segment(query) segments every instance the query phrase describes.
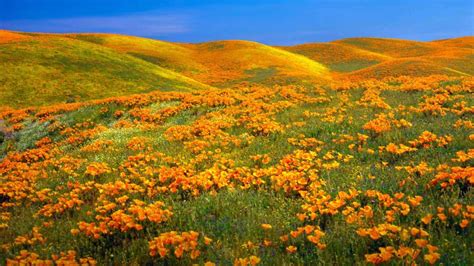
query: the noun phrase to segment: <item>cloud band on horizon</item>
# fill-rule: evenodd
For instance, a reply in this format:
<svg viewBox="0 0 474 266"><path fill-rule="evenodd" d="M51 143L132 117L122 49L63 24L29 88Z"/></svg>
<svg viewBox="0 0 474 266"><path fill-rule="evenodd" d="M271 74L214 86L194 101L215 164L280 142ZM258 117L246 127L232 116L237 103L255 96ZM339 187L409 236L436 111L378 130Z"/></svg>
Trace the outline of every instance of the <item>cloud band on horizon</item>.
<svg viewBox="0 0 474 266"><path fill-rule="evenodd" d="M43 32L55 32L59 33L74 32L78 33L91 32L129 34L141 36L157 36L189 32L189 24L190 16L183 14L176 14L153 12L147 12L145 13L125 15L109 16L80 17L45 19L33 19L11 20L0 22L0 28L20 31Z"/></svg>

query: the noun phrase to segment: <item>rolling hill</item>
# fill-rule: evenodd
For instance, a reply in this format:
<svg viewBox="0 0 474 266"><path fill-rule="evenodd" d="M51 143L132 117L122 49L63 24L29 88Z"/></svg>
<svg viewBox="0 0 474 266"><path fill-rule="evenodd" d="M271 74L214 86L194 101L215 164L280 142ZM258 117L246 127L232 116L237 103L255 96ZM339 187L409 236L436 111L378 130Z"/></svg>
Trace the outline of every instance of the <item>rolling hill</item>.
<svg viewBox="0 0 474 266"><path fill-rule="evenodd" d="M397 58L392 60L386 61L372 66L348 73L342 76L356 79L381 78L392 76L399 76L408 75L414 77L420 77L434 75L447 75L451 76L464 75L466 74L460 71L446 67L429 60L414 58Z"/></svg>
<svg viewBox="0 0 474 266"><path fill-rule="evenodd" d="M196 64L191 58L192 54L191 50L178 44L156 40L138 37L112 34L69 34L65 36L70 38L88 42L107 47L121 53L130 55L140 59L166 68L177 72L190 73L201 70L203 66Z"/></svg>
<svg viewBox="0 0 474 266"><path fill-rule="evenodd" d="M319 62L320 62L329 67L331 70L339 72L349 72L365 68L388 60L392 57L386 55L352 47L343 44L335 43L312 43L286 47L282 48L291 52L300 54Z"/></svg>
<svg viewBox="0 0 474 266"><path fill-rule="evenodd" d="M33 105L44 105L60 102L84 100L159 90L173 90L184 91L208 87L208 86L175 72L125 54L120 54L109 48L56 35L30 35L17 34L1 31L0 38L0 65L2 69L0 75L0 105L8 105L14 107Z"/></svg>
<svg viewBox="0 0 474 266"><path fill-rule="evenodd" d="M474 38L470 37L459 38L427 42L422 42L406 40L381 38L349 38L327 43L312 43L293 46L282 47L283 49L306 56L324 64L338 77L347 78L379 78L389 76L409 75L414 76L425 76L437 74L470 76L474 74Z"/></svg>
<svg viewBox="0 0 474 266"><path fill-rule="evenodd" d="M407 57L413 57L422 56L433 52L438 49L438 47L429 43L424 42L420 42L408 40L391 39L385 38L349 38L340 40L334 42L337 43L342 44L372 52L386 55L392 57L396 58Z"/></svg>
<svg viewBox="0 0 474 266"><path fill-rule="evenodd" d="M276 84L327 84L333 79L345 78L356 79L406 75L415 76L426 76L436 74L455 76L469 76L474 74L474 37L465 37L428 42L375 38L349 38L326 43L312 43L293 46L269 46L255 42L234 40L209 42L196 44L168 42L137 37L112 34L47 34L0 31L0 64L3 70L0 74L0 105L22 107L100 98L159 90L185 91L213 87L234 87L241 84L257 84L269 86Z"/></svg>
<svg viewBox="0 0 474 266"><path fill-rule="evenodd" d="M422 42L394 39L368 38L352 38L336 41L336 43L344 44L355 48L385 55L393 58L391 63L385 62L379 66L370 68L359 72L364 74L365 77L373 75L374 78L380 77L381 69L394 70L386 75L407 75L424 76L436 73L450 75L470 75L474 74L474 50L470 45L474 44L474 38L466 37L462 38L440 41L426 42ZM351 76L358 74L352 73Z"/></svg>
<svg viewBox="0 0 474 266"><path fill-rule="evenodd" d="M314 60L273 47L250 41L219 41L196 44L188 44L172 43L130 36L97 34L75 34L67 36L77 39L92 42L138 58L172 70L207 84L218 86L226 86L245 81L260 83L265 82L284 82L288 79L299 82L304 79L311 81L326 81L328 77L326 67Z"/></svg>
<svg viewBox="0 0 474 266"><path fill-rule="evenodd" d="M197 74L196 79L201 80L208 80L213 84L223 84L243 80L248 80L256 82L284 82L289 79L293 82L297 81L306 80L315 82L323 80L327 81L328 73L327 68L318 62L309 59L303 56L294 54L280 49L264 45L259 43L246 41L220 41L187 46L194 50L195 60L206 66L206 71ZM219 77L219 73L222 73L223 78Z"/></svg>
<svg viewBox="0 0 474 266"><path fill-rule="evenodd" d="M474 48L474 36L465 36L467 37L462 37L449 39L439 40L433 41L432 43L438 44L446 46L454 47L467 48Z"/></svg>

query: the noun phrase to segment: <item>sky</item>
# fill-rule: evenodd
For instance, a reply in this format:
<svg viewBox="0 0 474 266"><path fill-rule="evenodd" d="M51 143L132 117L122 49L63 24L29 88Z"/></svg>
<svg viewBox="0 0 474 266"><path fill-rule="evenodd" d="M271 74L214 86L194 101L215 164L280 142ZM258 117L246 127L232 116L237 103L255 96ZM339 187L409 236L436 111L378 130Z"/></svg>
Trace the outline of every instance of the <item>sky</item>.
<svg viewBox="0 0 474 266"><path fill-rule="evenodd" d="M249 40L275 45L289 45L312 42L322 42L351 37L382 37L408 39L425 41L463 36L474 35L474 0L287 0L283 1L253 0L228 1L224 0L98 0L0 0L0 29L34 32L54 32L58 33L87 32L115 33L146 37L169 41L186 42L202 42L216 40L238 39Z"/></svg>

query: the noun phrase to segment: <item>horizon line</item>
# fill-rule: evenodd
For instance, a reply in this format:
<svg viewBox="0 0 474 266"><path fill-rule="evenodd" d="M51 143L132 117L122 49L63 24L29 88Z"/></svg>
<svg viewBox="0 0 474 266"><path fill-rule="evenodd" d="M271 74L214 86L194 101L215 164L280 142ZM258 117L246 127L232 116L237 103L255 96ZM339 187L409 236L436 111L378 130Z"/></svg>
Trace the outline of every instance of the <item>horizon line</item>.
<svg viewBox="0 0 474 266"><path fill-rule="evenodd" d="M205 41L195 41L183 42L166 40L148 36L134 35L121 33L105 32L90 32L86 31L82 32L52 32L30 31L24 31L8 29L0 28L0 31L4 31L17 33L53 35L114 35L130 37L135 37L160 41L172 43L193 44L200 44L216 42L231 41L240 41L253 42L276 47L295 46L308 44L323 43L331 43L344 40L351 39L376 39L395 40L408 41L428 43L433 42L447 40L458 39L465 38L474 37L474 35L465 35L454 37L438 39L428 40L429 41L410 39L406 39L391 37L364 36L353 36L335 39L328 41L314 41L306 42L290 45L285 45L273 44L246 39L216 39Z"/></svg>

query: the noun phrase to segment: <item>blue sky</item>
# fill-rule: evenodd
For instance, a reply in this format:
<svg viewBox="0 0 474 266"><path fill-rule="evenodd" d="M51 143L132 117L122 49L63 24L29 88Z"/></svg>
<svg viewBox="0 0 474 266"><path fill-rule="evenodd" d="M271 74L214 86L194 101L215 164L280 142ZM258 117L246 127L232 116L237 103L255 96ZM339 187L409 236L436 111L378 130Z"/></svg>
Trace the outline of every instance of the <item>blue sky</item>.
<svg viewBox="0 0 474 266"><path fill-rule="evenodd" d="M0 0L0 28L21 31L50 32L98 32L117 33L148 37L164 40L184 42L200 42L227 39L242 39L277 45L288 45L300 43L329 41L349 37L386 37L419 40L432 40L470 35L474 35L474 0L310 0L262 1L190 0L186 1L148 0Z"/></svg>

